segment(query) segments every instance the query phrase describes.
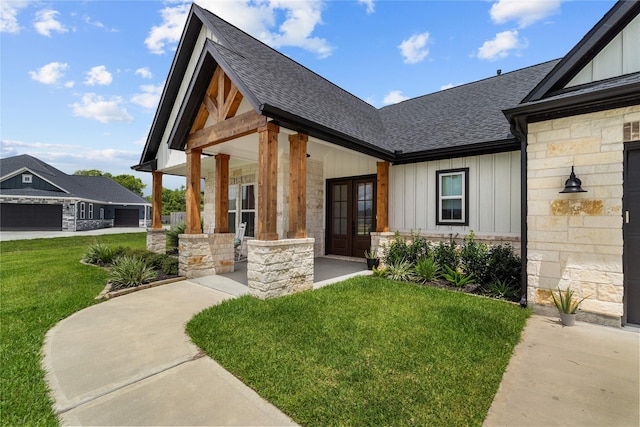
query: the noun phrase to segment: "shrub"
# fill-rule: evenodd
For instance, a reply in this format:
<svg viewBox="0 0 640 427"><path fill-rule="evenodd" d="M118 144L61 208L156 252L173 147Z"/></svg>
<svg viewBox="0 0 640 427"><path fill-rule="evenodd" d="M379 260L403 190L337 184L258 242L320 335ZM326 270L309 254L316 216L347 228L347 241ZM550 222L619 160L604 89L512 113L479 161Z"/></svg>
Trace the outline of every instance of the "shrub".
<svg viewBox="0 0 640 427"><path fill-rule="evenodd" d="M435 260L433 256L426 258L422 258L417 261L415 268L415 275L419 282L424 283L432 281L438 278L440 274L440 267Z"/></svg>
<svg viewBox="0 0 640 427"><path fill-rule="evenodd" d="M165 255L162 261L161 266L163 272L167 275L179 275L179 260L176 258L171 256Z"/></svg>
<svg viewBox="0 0 640 427"><path fill-rule="evenodd" d="M174 227L167 231L166 237L167 239L167 250L172 251L177 250L179 242L179 235L185 233L186 227L186 223L182 222Z"/></svg>
<svg viewBox="0 0 640 427"><path fill-rule="evenodd" d="M474 278L473 274L465 275L459 271L451 268L445 264L444 268L445 272L441 276L446 280L452 285L456 287L463 287L474 282Z"/></svg>
<svg viewBox="0 0 640 427"><path fill-rule="evenodd" d="M487 273L485 279L485 283L489 283L499 281L507 283L512 283L513 286L519 289L521 285L521 257L514 253L512 246L509 243L504 245L497 245L489 249L487 257Z"/></svg>
<svg viewBox="0 0 640 427"><path fill-rule="evenodd" d="M385 277L393 280L400 281L412 281L414 277L414 269L412 265L409 261L403 259L394 263L387 265L386 270Z"/></svg>
<svg viewBox="0 0 640 427"><path fill-rule="evenodd" d="M485 294L494 298L503 299L507 299L509 300L519 296L520 291L519 287L511 282L507 282L499 280L494 281L482 288Z"/></svg>
<svg viewBox="0 0 640 427"><path fill-rule="evenodd" d="M443 268L447 266L454 270L458 269L459 261L459 256L457 248L457 245L452 239L449 243L441 242L433 249L433 255L437 264Z"/></svg>
<svg viewBox="0 0 640 427"><path fill-rule="evenodd" d="M89 247L83 256L83 261L87 262L92 264L105 265L111 264L114 258L114 251L107 245L101 243L97 243Z"/></svg>
<svg viewBox="0 0 640 427"><path fill-rule="evenodd" d="M122 256L115 259L111 268L109 276L109 279L112 285L112 289L115 290L138 286L153 280L157 275L155 271L150 267L140 258L127 256Z"/></svg>
<svg viewBox="0 0 640 427"><path fill-rule="evenodd" d="M481 283L485 283L488 270L488 249L486 244L475 241L475 236L473 230L464 240L464 243L460 251L460 265L466 274L471 274Z"/></svg>
<svg viewBox="0 0 640 427"><path fill-rule="evenodd" d="M408 245L405 239L400 236L399 232L396 232L394 238L387 244L383 244L383 255L384 263L388 266L410 259L410 250Z"/></svg>

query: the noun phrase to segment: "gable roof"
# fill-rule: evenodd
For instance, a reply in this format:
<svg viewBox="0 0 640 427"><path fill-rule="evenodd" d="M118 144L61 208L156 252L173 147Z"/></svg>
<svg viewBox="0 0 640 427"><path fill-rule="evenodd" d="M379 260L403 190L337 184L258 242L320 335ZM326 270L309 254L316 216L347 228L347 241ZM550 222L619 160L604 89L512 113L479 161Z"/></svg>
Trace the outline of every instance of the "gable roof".
<svg viewBox="0 0 640 427"><path fill-rule="evenodd" d="M60 189L63 192L40 190L32 188L18 189L0 189L0 195L13 196L21 196L63 198L73 198L110 203L125 204L150 205L149 202L118 183L107 177L69 175L38 159L29 155L20 155L12 157L0 159L0 169L3 173L0 182L26 171L30 172Z"/></svg>
<svg viewBox="0 0 640 427"><path fill-rule="evenodd" d="M567 84L617 36L640 12L640 1L631 1L619 0L610 10L583 38L518 105L505 110L505 115L510 122L517 118L517 127L523 130L526 121L536 121L585 113L640 103L640 72L633 73L585 84L564 88Z"/></svg>
<svg viewBox="0 0 640 427"><path fill-rule="evenodd" d="M174 104L181 101L181 107L170 134L170 148L184 149L188 134L215 68L219 65L257 112L272 119L276 124L323 140L390 161L415 161L433 156L453 156L465 146L464 153L468 155L470 148L487 152L519 148L518 141L510 132L509 124L501 113L502 109L518 104L552 68L555 62L541 64L378 109L374 107L206 10L193 3L140 161L133 169L154 170L155 158ZM213 35L215 40L207 39L183 101L178 99L178 93L203 24Z"/></svg>

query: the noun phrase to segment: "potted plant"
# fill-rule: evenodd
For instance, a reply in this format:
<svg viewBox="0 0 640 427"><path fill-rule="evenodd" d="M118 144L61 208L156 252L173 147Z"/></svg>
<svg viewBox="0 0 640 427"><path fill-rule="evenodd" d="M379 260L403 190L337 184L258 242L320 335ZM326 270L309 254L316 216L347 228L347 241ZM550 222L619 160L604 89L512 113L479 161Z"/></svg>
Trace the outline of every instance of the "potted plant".
<svg viewBox="0 0 640 427"><path fill-rule="evenodd" d="M551 293L554 303L559 310L562 323L566 326L573 326L575 322L576 313L581 302L587 298L585 297L579 300L574 296L574 292L569 285L565 291L562 291L559 287L556 295L553 290Z"/></svg>
<svg viewBox="0 0 640 427"><path fill-rule="evenodd" d="M376 269L379 265L379 259L376 252L372 247L371 250L367 251L367 250L364 251L364 255L367 261L367 266L368 270L372 270L375 266Z"/></svg>

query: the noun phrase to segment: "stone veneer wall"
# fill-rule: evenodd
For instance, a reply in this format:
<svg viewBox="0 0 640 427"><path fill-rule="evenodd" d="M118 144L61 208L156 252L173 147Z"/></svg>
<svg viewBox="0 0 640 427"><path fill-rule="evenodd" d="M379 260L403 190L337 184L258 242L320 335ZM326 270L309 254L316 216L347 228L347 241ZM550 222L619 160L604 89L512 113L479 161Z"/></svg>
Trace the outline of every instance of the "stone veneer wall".
<svg viewBox="0 0 640 427"><path fill-rule="evenodd" d="M221 233L219 234L183 234L179 235L179 275L188 278L195 278L210 275L227 273L234 271L234 249L233 247L234 233Z"/></svg>
<svg viewBox="0 0 640 427"><path fill-rule="evenodd" d="M314 280L314 238L304 239L287 239L270 241L252 240L248 242L249 249L248 256L247 273L249 292L252 296L262 299L272 298L312 289Z"/></svg>
<svg viewBox="0 0 640 427"><path fill-rule="evenodd" d="M166 238L167 230L163 229L152 229L147 229L146 243L146 247L149 251L162 254L166 253Z"/></svg>
<svg viewBox="0 0 640 427"><path fill-rule="evenodd" d="M528 175L527 190L528 214L527 218L528 236L528 300L535 310L542 312L557 312L550 297L550 289L572 287L579 297L588 297L582 304L578 319L620 326L623 313L623 236L622 225L623 167L623 122L640 120L640 106L629 107L530 124L528 130ZM587 193L559 194L570 173L572 164Z"/></svg>

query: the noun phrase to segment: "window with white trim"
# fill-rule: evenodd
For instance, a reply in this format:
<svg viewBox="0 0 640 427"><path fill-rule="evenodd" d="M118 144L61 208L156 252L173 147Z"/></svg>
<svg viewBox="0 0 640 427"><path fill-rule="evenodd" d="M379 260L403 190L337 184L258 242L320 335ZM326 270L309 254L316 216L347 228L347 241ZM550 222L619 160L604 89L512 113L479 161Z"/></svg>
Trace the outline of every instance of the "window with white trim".
<svg viewBox="0 0 640 427"><path fill-rule="evenodd" d="M100 208L100 220L104 220L105 219L104 215L105 213L104 208Z"/></svg>
<svg viewBox="0 0 640 427"><path fill-rule="evenodd" d="M255 216L256 212L255 207L255 184L241 185L241 209L240 222L246 222L245 236L250 237L255 237Z"/></svg>
<svg viewBox="0 0 640 427"><path fill-rule="evenodd" d="M80 219L85 219L85 202L81 202L80 205Z"/></svg>
<svg viewBox="0 0 640 427"><path fill-rule="evenodd" d="M33 178L31 174L23 174L22 177L22 183L25 184L30 184L33 182Z"/></svg>
<svg viewBox="0 0 640 427"><path fill-rule="evenodd" d="M94 208L93 203L89 203L89 211L88 215L89 219L93 219L94 213Z"/></svg>
<svg viewBox="0 0 640 427"><path fill-rule="evenodd" d="M468 186L468 168L456 169L440 171L436 171L436 180L437 182L436 195L437 216L436 221L436 225L468 225L468 196L467 192Z"/></svg>

